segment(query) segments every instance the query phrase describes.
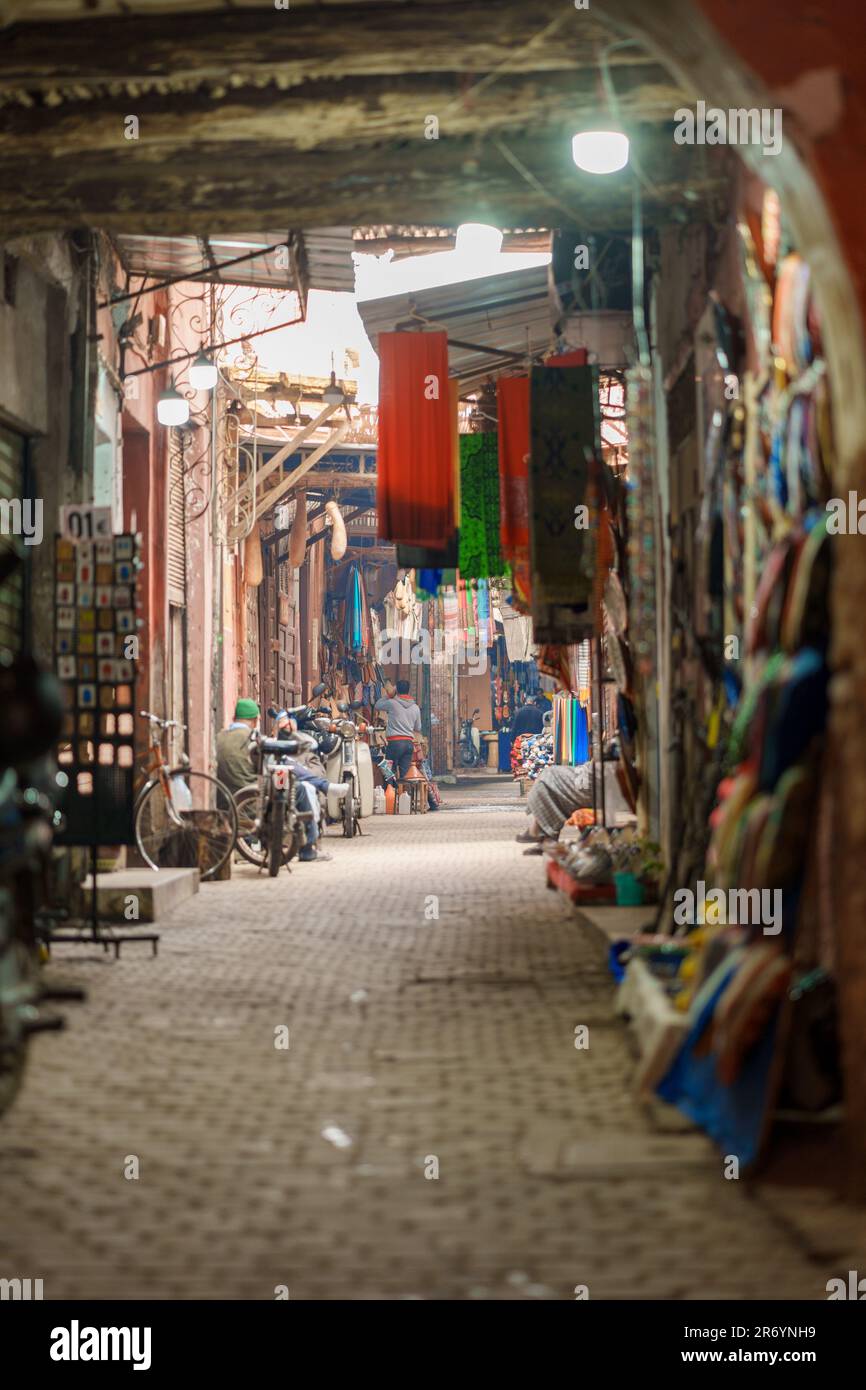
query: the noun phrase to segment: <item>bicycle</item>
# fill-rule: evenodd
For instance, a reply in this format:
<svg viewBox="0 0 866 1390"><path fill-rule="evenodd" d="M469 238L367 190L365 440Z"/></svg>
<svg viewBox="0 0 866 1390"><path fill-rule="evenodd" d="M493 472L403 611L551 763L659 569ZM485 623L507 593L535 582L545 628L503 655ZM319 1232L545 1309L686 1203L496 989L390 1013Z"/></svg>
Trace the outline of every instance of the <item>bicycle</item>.
<svg viewBox="0 0 866 1390"><path fill-rule="evenodd" d="M163 754L163 738L169 729L186 727L173 720L165 720L147 710L139 714L149 721L152 759L145 771L148 779L137 796L134 812L134 829L138 850L150 868L179 867L199 868L201 880L214 878L229 857L237 841L238 821L234 800L228 788L213 775L190 769L187 758L178 766L170 768Z"/></svg>

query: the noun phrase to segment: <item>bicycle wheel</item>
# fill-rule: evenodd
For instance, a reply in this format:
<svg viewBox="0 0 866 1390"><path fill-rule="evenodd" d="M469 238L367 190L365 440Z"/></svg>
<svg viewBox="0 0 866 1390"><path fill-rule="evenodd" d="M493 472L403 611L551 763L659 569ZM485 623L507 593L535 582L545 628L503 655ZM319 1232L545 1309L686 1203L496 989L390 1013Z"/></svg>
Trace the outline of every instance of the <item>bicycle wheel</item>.
<svg viewBox="0 0 866 1390"><path fill-rule="evenodd" d="M267 860L267 849L261 837L261 832L257 825L260 809L261 798L259 788L251 785L238 792L234 798L238 821L238 835L236 849L246 861L260 868L264 866Z"/></svg>
<svg viewBox="0 0 866 1390"><path fill-rule="evenodd" d="M271 803L268 831L268 873L270 877L276 877L284 860L283 835L285 812L285 802L276 800Z"/></svg>
<svg viewBox="0 0 866 1390"><path fill-rule="evenodd" d="M202 880L212 878L224 864L236 843L238 826L237 813L231 793L221 782L208 774L177 767L169 773L174 799L170 808L160 781L154 781L143 790L135 812L135 835L140 853L151 868L178 867L198 868Z"/></svg>

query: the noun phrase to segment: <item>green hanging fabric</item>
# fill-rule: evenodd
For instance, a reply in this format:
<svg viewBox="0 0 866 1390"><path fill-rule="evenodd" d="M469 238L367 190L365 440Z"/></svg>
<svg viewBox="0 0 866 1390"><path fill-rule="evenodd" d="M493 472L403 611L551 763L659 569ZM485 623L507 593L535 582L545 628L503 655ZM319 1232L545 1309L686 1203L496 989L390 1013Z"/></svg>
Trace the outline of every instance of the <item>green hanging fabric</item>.
<svg viewBox="0 0 866 1390"><path fill-rule="evenodd" d="M496 578L501 575L503 564L500 548L500 515L498 437L496 432L460 435L460 510L459 569L462 579Z"/></svg>

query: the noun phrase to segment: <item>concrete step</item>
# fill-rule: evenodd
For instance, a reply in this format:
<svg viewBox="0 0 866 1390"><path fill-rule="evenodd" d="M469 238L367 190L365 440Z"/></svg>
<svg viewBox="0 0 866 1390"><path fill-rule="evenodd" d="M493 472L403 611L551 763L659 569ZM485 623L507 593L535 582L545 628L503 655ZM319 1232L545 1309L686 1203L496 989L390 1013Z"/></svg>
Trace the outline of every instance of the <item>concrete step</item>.
<svg viewBox="0 0 866 1390"><path fill-rule="evenodd" d="M197 868L169 868L158 870L146 868L131 868L105 874L97 874L97 900L100 919L121 922L153 922L162 920L181 904L199 891L200 876ZM90 874L83 883L86 904L89 908L94 879Z"/></svg>

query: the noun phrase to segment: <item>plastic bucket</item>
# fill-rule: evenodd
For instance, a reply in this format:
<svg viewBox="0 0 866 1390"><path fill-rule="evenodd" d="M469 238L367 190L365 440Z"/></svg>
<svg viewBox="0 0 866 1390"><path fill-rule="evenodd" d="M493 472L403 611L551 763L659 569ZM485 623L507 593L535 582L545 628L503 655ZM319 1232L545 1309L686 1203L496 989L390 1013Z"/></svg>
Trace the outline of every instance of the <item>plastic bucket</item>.
<svg viewBox="0 0 866 1390"><path fill-rule="evenodd" d="M644 898L644 891L642 882L636 875L626 872L620 872L613 875L614 880L616 903L621 906L638 906L643 904Z"/></svg>

